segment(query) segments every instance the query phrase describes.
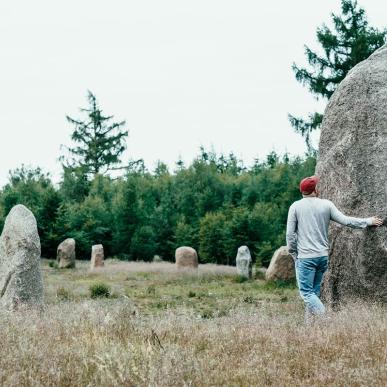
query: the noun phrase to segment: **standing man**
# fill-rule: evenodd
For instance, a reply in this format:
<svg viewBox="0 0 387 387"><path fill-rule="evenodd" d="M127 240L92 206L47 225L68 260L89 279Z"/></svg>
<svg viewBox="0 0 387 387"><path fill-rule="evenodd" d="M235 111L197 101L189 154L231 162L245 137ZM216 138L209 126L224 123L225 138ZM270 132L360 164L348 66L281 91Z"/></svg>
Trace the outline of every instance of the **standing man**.
<svg viewBox="0 0 387 387"><path fill-rule="evenodd" d="M363 218L356 218L346 216L339 211L331 201L318 198L317 184L319 180L317 176L313 176L303 179L300 183L300 188L303 198L295 202L290 206L288 215L286 236L288 249L295 261L297 283L301 297L306 305L306 321L312 315L325 314L325 308L320 299L320 288L323 275L327 269L328 265L328 253L329 249L328 234L328 228L330 220L349 227L356 228L365 228L368 226L379 226L383 224L383 220L377 217Z"/></svg>

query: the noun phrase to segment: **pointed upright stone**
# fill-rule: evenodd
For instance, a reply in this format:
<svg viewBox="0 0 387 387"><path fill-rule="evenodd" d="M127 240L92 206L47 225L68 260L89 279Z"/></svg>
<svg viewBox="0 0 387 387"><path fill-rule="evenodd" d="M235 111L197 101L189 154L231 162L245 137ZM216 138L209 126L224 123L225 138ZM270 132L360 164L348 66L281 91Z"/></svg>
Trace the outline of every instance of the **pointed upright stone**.
<svg viewBox="0 0 387 387"><path fill-rule="evenodd" d="M239 275L245 278L250 279L252 276L252 260L249 248L246 246L241 246L238 250L236 260L236 266L238 275Z"/></svg>
<svg viewBox="0 0 387 387"><path fill-rule="evenodd" d="M61 268L74 268L76 264L76 254L75 250L76 244L75 240L72 238L68 238L59 244L59 245L57 249L57 257L58 267Z"/></svg>
<svg viewBox="0 0 387 387"><path fill-rule="evenodd" d="M330 99L325 112L322 125L316 174L320 177L319 190L322 198L331 200L346 215L365 218L375 215L386 218L387 212L387 45L385 45L365 60L354 67L340 84ZM387 303L387 227L371 228L356 230L341 226L332 222L330 230L330 265L323 284L323 296L334 305L347 300L356 300Z"/></svg>
<svg viewBox="0 0 387 387"><path fill-rule="evenodd" d="M40 259L41 249L36 220L32 212L23 205L17 205L12 208L5 221L4 228L0 238L0 306L9 309L13 309L23 304L32 305L41 305L43 302L43 284L40 266Z"/></svg>
<svg viewBox="0 0 387 387"><path fill-rule="evenodd" d="M91 269L104 266L104 249L102 244L97 244L99 245L94 245L92 246L91 261Z"/></svg>

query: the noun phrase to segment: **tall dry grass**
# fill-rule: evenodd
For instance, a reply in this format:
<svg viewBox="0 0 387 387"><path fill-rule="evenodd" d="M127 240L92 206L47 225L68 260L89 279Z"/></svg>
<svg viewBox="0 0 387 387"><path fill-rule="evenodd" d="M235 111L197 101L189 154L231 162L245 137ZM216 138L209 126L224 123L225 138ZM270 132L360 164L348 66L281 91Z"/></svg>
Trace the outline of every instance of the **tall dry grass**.
<svg viewBox="0 0 387 387"><path fill-rule="evenodd" d="M145 273L177 274L181 275L183 273L189 274L193 272L198 275L232 275L237 273L236 267L223 265L209 264L200 264L197 269L192 270L192 269L177 268L174 263L166 262L151 262L135 261L131 262L115 260L106 260L106 266L93 269L94 272L104 273L108 274L109 273L123 272L132 273L147 272ZM81 261L77 261L78 266L85 268L85 263Z"/></svg>
<svg viewBox="0 0 387 387"><path fill-rule="evenodd" d="M386 353L387 324L386 311L383 307L374 305L353 305L312 326L302 324L302 306L298 303L266 303L259 306L240 304L227 316L208 319L200 318L189 309L165 310L151 314L138 313L129 300L117 300L66 302L50 305L42 312L28 310L0 314L1 329L0 384L10 386L204 386L212 385L245 386L387 386Z"/></svg>

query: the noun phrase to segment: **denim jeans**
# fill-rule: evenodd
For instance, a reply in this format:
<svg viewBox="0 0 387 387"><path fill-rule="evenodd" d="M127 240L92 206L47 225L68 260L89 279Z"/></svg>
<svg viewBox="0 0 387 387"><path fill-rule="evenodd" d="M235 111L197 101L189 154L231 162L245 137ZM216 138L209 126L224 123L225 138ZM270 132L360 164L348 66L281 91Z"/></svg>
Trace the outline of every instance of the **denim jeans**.
<svg viewBox="0 0 387 387"><path fill-rule="evenodd" d="M309 317L316 315L320 315L325 313L325 308L320 299L320 291L322 278L328 266L328 259L327 255L322 257L312 258L298 258L295 262L297 283L301 297L306 305L305 319L307 321Z"/></svg>

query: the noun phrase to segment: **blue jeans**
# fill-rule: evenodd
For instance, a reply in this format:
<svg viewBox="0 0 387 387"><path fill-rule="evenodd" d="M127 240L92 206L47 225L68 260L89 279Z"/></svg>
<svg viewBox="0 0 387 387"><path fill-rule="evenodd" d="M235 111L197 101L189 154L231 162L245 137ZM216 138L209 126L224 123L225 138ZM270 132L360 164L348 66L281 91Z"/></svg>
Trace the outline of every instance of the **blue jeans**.
<svg viewBox="0 0 387 387"><path fill-rule="evenodd" d="M320 291L322 278L328 266L328 259L327 255L322 257L312 258L298 258L295 262L297 283L301 297L306 305L306 315L305 313L306 321L312 315L325 314L325 308L320 299Z"/></svg>

